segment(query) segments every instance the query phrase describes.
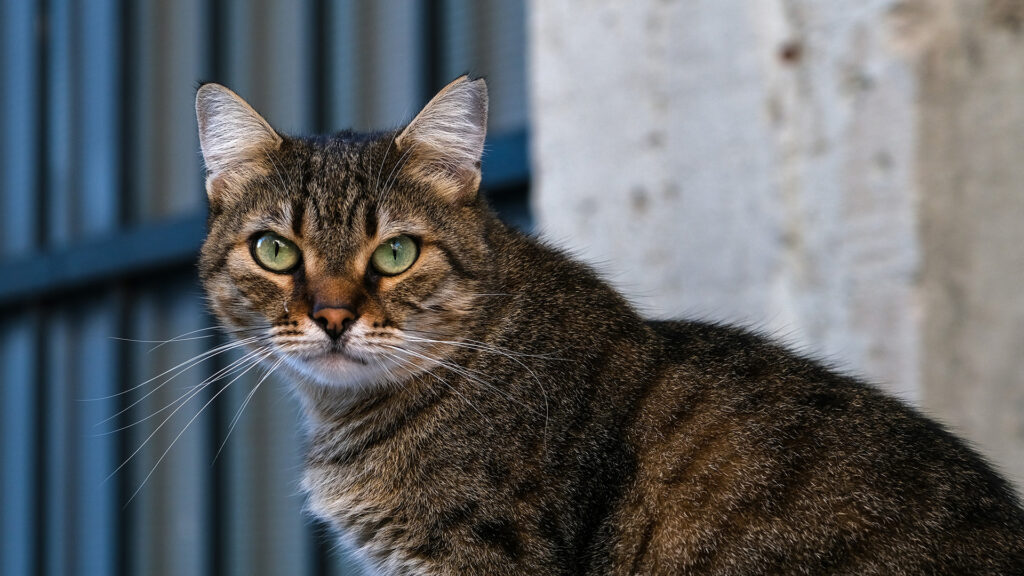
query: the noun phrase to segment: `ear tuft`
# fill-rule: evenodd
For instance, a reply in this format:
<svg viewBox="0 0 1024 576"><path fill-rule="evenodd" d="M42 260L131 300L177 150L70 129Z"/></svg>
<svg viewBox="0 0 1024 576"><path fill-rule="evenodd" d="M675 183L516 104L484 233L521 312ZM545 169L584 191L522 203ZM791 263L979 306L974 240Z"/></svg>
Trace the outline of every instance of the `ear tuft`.
<svg viewBox="0 0 1024 576"><path fill-rule="evenodd" d="M213 197L216 180L225 182L236 181L261 170L260 160L280 146L283 140L263 118L245 101L226 87L215 83L208 83L200 87L196 95L196 113L198 122L200 143L207 172L207 191Z"/></svg>
<svg viewBox="0 0 1024 576"><path fill-rule="evenodd" d="M488 99L486 83L483 79L469 80L467 76L462 76L443 88L410 123L394 141L400 152L409 156L403 171L411 177L428 182L438 192L454 201L463 201L475 196L480 184L480 164L485 140Z"/></svg>

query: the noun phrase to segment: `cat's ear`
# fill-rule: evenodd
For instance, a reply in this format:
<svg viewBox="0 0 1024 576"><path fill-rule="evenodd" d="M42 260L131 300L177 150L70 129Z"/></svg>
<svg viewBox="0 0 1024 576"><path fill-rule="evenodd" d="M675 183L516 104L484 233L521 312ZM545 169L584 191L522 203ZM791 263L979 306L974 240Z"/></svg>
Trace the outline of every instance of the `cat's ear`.
<svg viewBox="0 0 1024 576"><path fill-rule="evenodd" d="M200 87L196 96L196 110L201 148L207 172L207 191L212 199L224 189L229 188L254 174L265 171L266 155L280 146L283 140L266 121L246 102L231 90L219 84L209 83Z"/></svg>
<svg viewBox="0 0 1024 576"><path fill-rule="evenodd" d="M410 123L394 141L401 154L409 154L403 171L411 177L426 182L441 195L454 202L462 202L473 198L478 190L481 178L480 163L484 146L488 104L487 87L483 79L469 80L467 76L462 76L443 88Z"/></svg>

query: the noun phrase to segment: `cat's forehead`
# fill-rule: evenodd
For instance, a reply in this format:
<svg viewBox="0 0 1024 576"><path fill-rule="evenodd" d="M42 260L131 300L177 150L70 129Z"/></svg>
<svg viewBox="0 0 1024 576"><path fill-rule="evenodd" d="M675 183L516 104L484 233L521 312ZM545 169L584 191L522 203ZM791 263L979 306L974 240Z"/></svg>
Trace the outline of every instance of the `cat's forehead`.
<svg viewBox="0 0 1024 576"><path fill-rule="evenodd" d="M370 136L344 133L336 136L290 140L272 161L265 183L270 189L263 206L256 206L249 216L263 220L272 218L276 226L286 228L323 254L324 258L339 260L328 264L342 267L344 255L351 253L394 221L413 216L398 173L401 160L399 152L393 145L393 134L374 135Z"/></svg>
<svg viewBox="0 0 1024 576"><path fill-rule="evenodd" d="M295 139L290 141L283 152L282 159L292 176L285 184L290 195L304 196L327 207L348 196L364 194L377 185L379 178L373 176L375 166L382 169L388 153L385 147L388 143L383 137L374 138L340 135L330 137Z"/></svg>

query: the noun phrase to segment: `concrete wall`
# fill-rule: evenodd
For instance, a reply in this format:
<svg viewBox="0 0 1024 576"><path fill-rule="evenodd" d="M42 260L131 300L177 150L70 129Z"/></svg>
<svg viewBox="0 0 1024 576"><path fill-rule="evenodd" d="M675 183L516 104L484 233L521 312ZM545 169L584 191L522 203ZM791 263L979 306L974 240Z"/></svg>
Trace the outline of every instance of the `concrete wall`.
<svg viewBox="0 0 1024 576"><path fill-rule="evenodd" d="M651 316L697 316L758 326L803 349L865 375L958 428L1019 480L1024 474L1024 218L1024 144L1024 1L888 0L713 0L697 1L535 0L530 7L530 59L535 211L541 232L593 262Z"/></svg>

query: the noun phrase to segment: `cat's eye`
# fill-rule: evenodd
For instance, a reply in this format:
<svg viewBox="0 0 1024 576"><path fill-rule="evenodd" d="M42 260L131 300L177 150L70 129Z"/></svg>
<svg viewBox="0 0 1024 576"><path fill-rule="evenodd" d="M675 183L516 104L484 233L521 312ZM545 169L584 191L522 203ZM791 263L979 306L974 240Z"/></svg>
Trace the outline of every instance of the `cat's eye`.
<svg viewBox="0 0 1024 576"><path fill-rule="evenodd" d="M265 232L255 237L251 246L252 255L256 262L269 271L277 273L286 273L292 270L299 262L301 254L299 248L291 241L272 232Z"/></svg>
<svg viewBox="0 0 1024 576"><path fill-rule="evenodd" d="M411 267L418 257L418 246L412 238L404 235L400 235L385 241L376 248L371 258L371 263L375 271L384 276L392 276L402 273Z"/></svg>

